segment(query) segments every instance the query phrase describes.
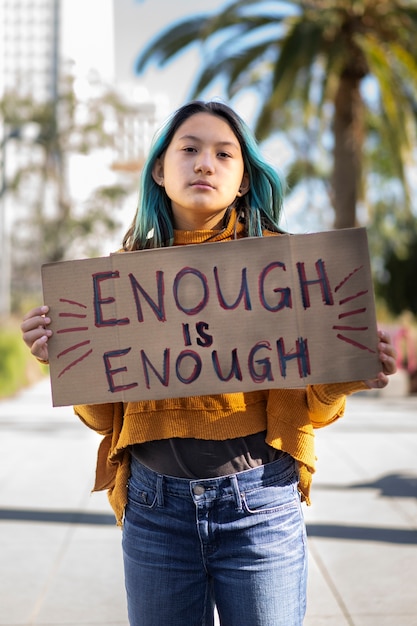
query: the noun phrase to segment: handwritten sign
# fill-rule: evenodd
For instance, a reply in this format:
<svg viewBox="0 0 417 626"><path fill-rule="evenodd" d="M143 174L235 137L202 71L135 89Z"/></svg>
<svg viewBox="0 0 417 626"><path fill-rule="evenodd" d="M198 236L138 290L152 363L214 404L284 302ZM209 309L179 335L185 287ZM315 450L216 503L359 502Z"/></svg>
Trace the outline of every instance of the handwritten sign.
<svg viewBox="0 0 417 626"><path fill-rule="evenodd" d="M359 380L374 377L379 370L374 302L366 233L365 229L359 228L315 234L256 238L117 254L109 257L47 264L42 269L44 300L50 307L53 335L49 343L52 394L54 406L154 399L288 387L300 387L315 383Z"/></svg>

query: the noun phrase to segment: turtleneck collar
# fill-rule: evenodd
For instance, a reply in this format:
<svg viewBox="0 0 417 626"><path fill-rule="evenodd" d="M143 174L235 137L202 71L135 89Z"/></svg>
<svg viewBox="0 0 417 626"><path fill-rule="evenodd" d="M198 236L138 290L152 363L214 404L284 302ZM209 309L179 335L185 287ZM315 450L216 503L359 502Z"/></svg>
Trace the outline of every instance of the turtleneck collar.
<svg viewBox="0 0 417 626"><path fill-rule="evenodd" d="M219 230L194 230L190 231L178 230L174 230L174 245L181 245L194 244L208 242L215 242L233 239L239 239L245 236L245 225L238 220L238 215L235 209L230 213L230 217L226 227Z"/></svg>

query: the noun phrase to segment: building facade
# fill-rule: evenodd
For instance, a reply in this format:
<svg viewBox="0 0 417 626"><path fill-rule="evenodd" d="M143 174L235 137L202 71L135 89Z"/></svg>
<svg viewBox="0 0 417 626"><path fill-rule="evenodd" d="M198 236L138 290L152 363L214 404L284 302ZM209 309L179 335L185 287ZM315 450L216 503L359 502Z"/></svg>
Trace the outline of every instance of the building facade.
<svg viewBox="0 0 417 626"><path fill-rule="evenodd" d="M60 10L60 0L1 0L0 17L1 40L0 57L0 94L10 91L16 91L22 95L30 95L35 101L44 102L56 98L59 66Z"/></svg>

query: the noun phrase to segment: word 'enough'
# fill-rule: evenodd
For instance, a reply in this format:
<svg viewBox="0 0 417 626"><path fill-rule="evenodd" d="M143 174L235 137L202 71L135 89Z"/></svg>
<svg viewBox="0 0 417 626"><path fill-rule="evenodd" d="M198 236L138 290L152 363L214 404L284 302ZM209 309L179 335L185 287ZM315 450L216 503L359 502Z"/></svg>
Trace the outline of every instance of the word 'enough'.
<svg viewBox="0 0 417 626"><path fill-rule="evenodd" d="M242 359L238 353L238 349L234 348L231 352L229 364L227 368L221 365L218 350L211 351L211 366L218 381L227 382L233 379L242 381L247 375L254 383L273 382L277 374L285 379L287 372L287 365L289 361L296 361L300 378L305 378L311 374L310 360L307 339L299 338L295 341L295 351L286 351L282 336L275 343L275 347L268 341L259 341L252 347L244 360L245 364L245 370L242 366ZM189 385L197 381L203 373L203 359L196 351L189 349L182 350L173 361L170 348L163 350L162 363L158 369L143 349L139 349L139 359L144 382L147 389L151 389L153 380L165 387L169 387L172 374L181 383ZM123 374L122 378L126 379L127 365L113 366L112 360L117 359L119 363L121 359L129 354L132 347L105 352L103 356L105 370L110 392L115 393L124 391L140 386L138 381L121 384L117 384L117 376ZM274 359L269 356L275 349Z"/></svg>
<svg viewBox="0 0 417 626"><path fill-rule="evenodd" d="M213 296L222 310L235 310L241 303L245 310L252 310L252 296L249 286L247 267L242 267L239 292L234 300L228 302L222 289L218 268L213 268L214 287L210 289L208 276L196 268L184 267L175 275L172 285L173 300L178 310L189 316L196 315L206 308ZM285 308L292 308L292 295L290 286L281 287L279 279L286 270L286 264L277 260L265 266L260 272L257 278L257 296L261 307L267 311L275 313ZM127 277L136 307L138 321L143 323L144 319L141 298L147 303L159 321L166 322L165 292L165 272L159 269L155 274L156 299L152 297L139 282L132 272ZM130 317L110 317L106 318L105 307L116 302L115 297L103 295L103 283L121 278L119 270L96 273L92 275L93 283L95 322L96 327L103 327L130 324ZM310 286L316 285L320 287L323 304L333 305L333 297L324 262L320 259L315 262L315 277L307 280L305 263L297 261L296 266L299 286L304 309L310 308ZM198 301L188 306L182 301L181 288L183 281L192 278L200 288L202 294L197 296ZM277 272L275 282L273 272ZM272 288L270 282L276 283Z"/></svg>

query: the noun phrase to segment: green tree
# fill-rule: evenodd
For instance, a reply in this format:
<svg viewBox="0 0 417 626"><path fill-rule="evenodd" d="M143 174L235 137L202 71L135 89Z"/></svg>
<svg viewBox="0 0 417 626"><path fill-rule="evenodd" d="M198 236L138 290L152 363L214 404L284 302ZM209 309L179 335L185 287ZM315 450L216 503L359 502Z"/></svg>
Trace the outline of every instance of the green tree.
<svg viewBox="0 0 417 626"><path fill-rule="evenodd" d="M384 273L377 277L376 284L376 294L382 298L386 304L388 308L394 315L398 315L407 310L417 316L417 292L416 287L417 265L417 237L414 232L411 237L406 256L402 256L399 251L393 249L387 250L384 267Z"/></svg>
<svg viewBox="0 0 417 626"><path fill-rule="evenodd" d="M384 145L388 146L392 170L404 189L404 199L411 220L411 208L406 172L415 143L417 100L417 6L415 0L240 0L229 3L220 13L193 16L178 23L156 37L139 55L137 66L138 73L152 60L162 65L196 42L203 43L202 65L192 91L192 97L200 95L221 77L229 99L246 88L255 89L260 99L259 113L256 120L256 134L261 141L288 122L288 109L293 123L310 134L312 127L319 141L327 135L331 136L332 163L328 189L335 216L335 228L351 227L357 224L357 206L364 197L364 148L369 128L367 124L369 110L381 118L379 129L384 135ZM298 180L303 173L317 174L311 159L301 159L292 170L292 176ZM366 98L366 86L375 88L373 98Z"/></svg>

